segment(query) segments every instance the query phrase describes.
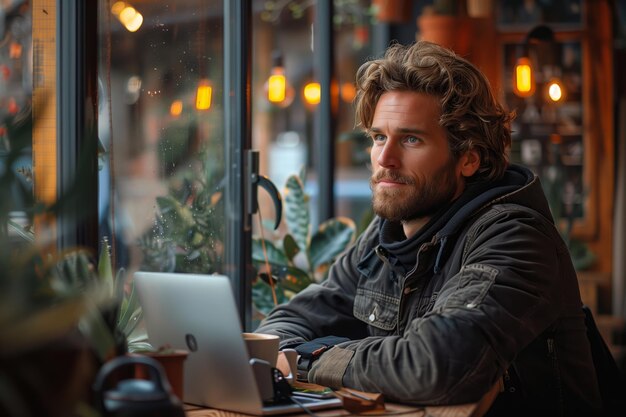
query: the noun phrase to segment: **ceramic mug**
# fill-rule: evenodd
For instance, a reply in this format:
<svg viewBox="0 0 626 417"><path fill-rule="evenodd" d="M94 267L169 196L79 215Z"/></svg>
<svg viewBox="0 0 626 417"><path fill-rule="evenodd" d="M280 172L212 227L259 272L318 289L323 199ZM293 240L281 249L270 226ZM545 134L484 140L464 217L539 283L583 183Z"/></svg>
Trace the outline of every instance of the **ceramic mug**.
<svg viewBox="0 0 626 417"><path fill-rule="evenodd" d="M277 335L264 334L260 333L245 333L244 331L243 336L248 352L250 358L255 358L263 360L269 363L272 367L276 367L277 357L278 357L279 339Z"/></svg>
<svg viewBox="0 0 626 417"><path fill-rule="evenodd" d="M248 352L250 358L255 358L263 360L267 362L273 367L277 366L279 342L279 337L275 335L256 333L245 333L244 331L243 336ZM291 384L296 380L297 366L297 352L293 349L283 349L282 352L288 364L290 371L284 375L286 380Z"/></svg>

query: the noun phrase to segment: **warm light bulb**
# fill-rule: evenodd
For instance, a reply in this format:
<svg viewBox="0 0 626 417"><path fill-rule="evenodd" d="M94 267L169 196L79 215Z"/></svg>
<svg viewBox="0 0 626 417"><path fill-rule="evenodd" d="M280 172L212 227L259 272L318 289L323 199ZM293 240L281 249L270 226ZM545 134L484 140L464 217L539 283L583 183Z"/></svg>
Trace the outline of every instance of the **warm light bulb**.
<svg viewBox="0 0 626 417"><path fill-rule="evenodd" d="M514 71L514 93L521 97L528 97L532 95L535 89L534 80L531 63L529 59L524 57L518 59Z"/></svg>
<svg viewBox="0 0 626 417"><path fill-rule="evenodd" d="M132 6L127 5L119 14L118 16L121 23L125 26L134 19L135 16L137 12Z"/></svg>
<svg viewBox="0 0 626 417"><path fill-rule="evenodd" d="M174 117L179 117L182 113L183 108L183 104L181 100L176 100L171 103L170 110L170 115Z"/></svg>
<svg viewBox="0 0 626 417"><path fill-rule="evenodd" d="M133 32L137 31L141 26L143 22L143 16L135 9L131 6L126 5L126 7L119 13L118 17L120 21L128 31Z"/></svg>
<svg viewBox="0 0 626 417"><path fill-rule="evenodd" d="M141 26L143 22L143 16L138 12L137 11L135 15L133 18L129 23L125 25L126 29L131 32L136 32Z"/></svg>
<svg viewBox="0 0 626 417"><path fill-rule="evenodd" d="M564 92L561 84L558 80L554 79L549 82L547 89L548 95L548 97L554 102L559 102L563 97Z"/></svg>
<svg viewBox="0 0 626 417"><path fill-rule="evenodd" d="M211 105L212 91L212 87L208 80L202 80L199 84L197 89L196 102L196 110L208 110Z"/></svg>
<svg viewBox="0 0 626 417"><path fill-rule="evenodd" d="M270 76L268 80L268 100L273 103L280 103L284 101L286 97L286 78L281 68L276 68Z"/></svg>
<svg viewBox="0 0 626 417"><path fill-rule="evenodd" d="M321 93L320 84L316 82L311 82L306 84L303 90L303 95L306 102L310 105L315 105L319 104L321 97Z"/></svg>

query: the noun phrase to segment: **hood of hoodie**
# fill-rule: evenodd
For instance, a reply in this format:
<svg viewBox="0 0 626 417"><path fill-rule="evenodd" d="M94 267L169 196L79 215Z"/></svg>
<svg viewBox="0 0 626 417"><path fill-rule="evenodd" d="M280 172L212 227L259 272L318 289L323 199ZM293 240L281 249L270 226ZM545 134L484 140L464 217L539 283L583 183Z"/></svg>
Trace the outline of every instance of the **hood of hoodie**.
<svg viewBox="0 0 626 417"><path fill-rule="evenodd" d="M389 261L395 268L399 268L405 273L412 269L416 260L415 255L421 245L427 242L431 242L440 244L439 252L435 266L435 274L438 269L441 256L448 237L454 234L465 225L468 219L480 210L492 205L500 203L510 203L519 204L534 209L551 220L551 215L549 206L538 178L527 168L513 164L508 167L503 178L497 181L485 182L469 182L464 191L458 198L442 208L414 235L407 239L404 234L401 223L384 220L380 221L380 244L389 255Z"/></svg>

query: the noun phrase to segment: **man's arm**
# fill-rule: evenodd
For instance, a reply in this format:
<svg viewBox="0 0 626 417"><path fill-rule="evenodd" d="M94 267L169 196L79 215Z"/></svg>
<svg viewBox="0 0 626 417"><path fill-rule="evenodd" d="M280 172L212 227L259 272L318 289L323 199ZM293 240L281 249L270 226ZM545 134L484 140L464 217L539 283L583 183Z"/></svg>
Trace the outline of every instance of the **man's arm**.
<svg viewBox="0 0 626 417"><path fill-rule="evenodd" d="M546 220L526 211L493 212L476 238L469 246L462 268L443 288L432 311L423 317L413 320L402 335L367 338L342 344L326 352L313 366L309 375L310 381L323 385L337 386L342 385L366 391L383 392L388 398L407 402L436 404L478 401L501 376L515 356L554 321L561 306L561 293L573 284L562 281L558 257L569 256L556 231Z"/></svg>

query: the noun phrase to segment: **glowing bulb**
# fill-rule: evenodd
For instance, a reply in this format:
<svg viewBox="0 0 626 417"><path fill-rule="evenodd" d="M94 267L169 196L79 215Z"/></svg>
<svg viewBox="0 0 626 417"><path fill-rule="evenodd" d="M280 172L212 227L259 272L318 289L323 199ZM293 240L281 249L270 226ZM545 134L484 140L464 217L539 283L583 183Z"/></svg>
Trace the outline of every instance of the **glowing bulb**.
<svg viewBox="0 0 626 417"><path fill-rule="evenodd" d="M518 59L514 71L514 90L515 94L521 97L530 97L534 92L535 86L531 63L529 59L524 57Z"/></svg>
<svg viewBox="0 0 626 417"><path fill-rule="evenodd" d="M119 14L118 16L121 23L125 26L134 19L135 16L137 12L132 6L126 6Z"/></svg>
<svg viewBox="0 0 626 417"><path fill-rule="evenodd" d="M171 103L170 110L170 115L174 117L177 117L181 115L183 108L183 104L181 100L176 100Z"/></svg>
<svg viewBox="0 0 626 417"><path fill-rule="evenodd" d="M137 11L133 19L127 24L125 26L128 31L133 32L137 31L141 26L143 22L143 16L138 12Z"/></svg>
<svg viewBox="0 0 626 417"><path fill-rule="evenodd" d="M211 105L212 91L212 87L209 81L205 79L200 81L197 89L196 100L196 110L208 110Z"/></svg>
<svg viewBox="0 0 626 417"><path fill-rule="evenodd" d="M141 26L143 22L143 16L135 9L131 6L125 5L126 7L119 13L118 17L120 21L128 31L133 32L137 31Z"/></svg>
<svg viewBox="0 0 626 417"><path fill-rule="evenodd" d="M303 90L303 95L306 102L311 105L315 105L319 104L321 97L321 93L320 84L316 82L311 82L306 84Z"/></svg>
<svg viewBox="0 0 626 417"><path fill-rule="evenodd" d="M273 103L280 103L284 101L286 97L286 78L282 71L282 68L278 69L275 69L268 79L268 100Z"/></svg>
<svg viewBox="0 0 626 417"><path fill-rule="evenodd" d="M559 81L557 80L551 80L548 86L548 95L550 99L554 102L556 102L560 101L563 97L563 89Z"/></svg>

